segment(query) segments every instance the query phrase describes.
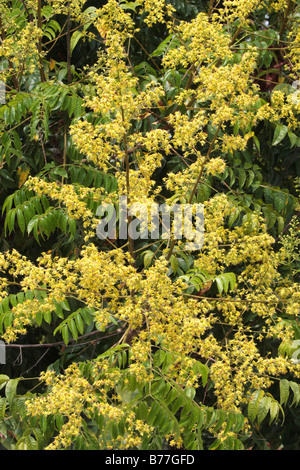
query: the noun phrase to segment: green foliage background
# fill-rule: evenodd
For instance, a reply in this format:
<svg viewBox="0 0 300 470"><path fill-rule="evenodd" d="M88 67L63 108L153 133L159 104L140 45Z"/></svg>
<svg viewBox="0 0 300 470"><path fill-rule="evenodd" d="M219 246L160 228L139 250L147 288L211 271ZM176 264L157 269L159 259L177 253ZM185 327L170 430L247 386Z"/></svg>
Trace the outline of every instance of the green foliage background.
<svg viewBox="0 0 300 470"><path fill-rule="evenodd" d="M6 89L6 103L0 107L0 196L1 214L0 251L16 249L33 261L43 252L75 259L84 243L82 227L56 203L27 189L24 183L28 176L46 176L49 180L82 185L88 188L104 188L108 193L116 190L116 182L113 175L103 173L75 149L68 129L80 116L92 121L92 112L84 106L83 98L95 92L86 77L86 67L95 64L98 49L104 48L103 39L93 25L79 26L72 19L69 32L65 27L66 17L51 11L42 1L43 57L44 80L38 67L33 73L26 71L11 77ZM72 362L79 362L86 378L93 372L93 359L102 354L110 356L112 368L116 361L126 372L127 351L121 347L110 349L120 337L119 324L113 324L104 334L98 331L92 319L92 311L72 300L58 305L54 316L45 314L38 319L38 327L29 329L26 335L6 348L7 363L0 366L0 441L3 448L14 449L31 448L36 450L45 448L64 424L61 416L33 418L26 414L25 397L34 391L44 392L36 379L47 368L62 373ZM128 402L133 399L136 416L155 428L152 436L142 444L144 449L168 449L164 436L171 432L175 435L184 429L183 449L221 448L238 449L242 448L299 450L300 444L300 385L287 377L268 395L261 391L254 392L244 414L251 422L249 433L238 439L229 436L225 444L211 440L210 429L216 431L226 424L228 430L240 434L245 416L214 409L210 404L210 384L206 365L201 370L207 405L204 409L199 405L203 397L182 391L176 384L167 383L159 375L151 391L148 384L139 384L124 374L119 385L119 394ZM263 213L270 233L278 243L282 234L288 234L292 217L300 213L295 178L300 176L300 134L289 132L283 121L274 126L266 121L258 126L245 151L237 151L228 157L226 172L219 177L207 176L198 193L198 202L208 201L213 188L230 196L237 207L228 220L233 228L255 210ZM130 43L130 58L136 74L146 83L154 77L166 88L165 106L186 83L186 70L159 72L162 56L172 40L161 26L145 27L135 9L134 2L123 2L134 14L136 23L142 25L137 40ZM253 17L250 31L240 37L241 50L246 41L262 49L259 67L254 78L261 88L261 99L267 102L273 89L286 89L292 85L287 69L275 66L282 60L280 47L275 51L272 46L277 43L283 18L277 15L271 16L263 40L258 35L265 13L263 9L260 15ZM99 440L122 434L123 423L105 422L102 416L94 416L71 448L97 448ZM191 292L197 292L205 280L205 274L192 271L193 257L178 256L171 259L170 277L187 276L191 283ZM200 12L206 12L214 2L172 0L178 19L190 20ZM11 320L10 313L11 307L26 300L26 294L21 295L14 292L0 304L0 333ZM21 0L7 1L12 21L24 25L31 19ZM155 175L158 185L170 170L174 172L184 169L184 163L178 154L163 163ZM159 349L154 355L154 363L163 373L171 358ZM285 267L287 275L299 282L300 256ZM149 250L142 244L138 264L150 263L157 249L155 245ZM90 15L105 2L88 0L83 7ZM215 279L215 289L227 291L231 278ZM172 106L156 110L162 122L172 111ZM298 318L294 320L295 340L300 339ZM95 214L98 206L92 199L86 204ZM0 59L0 71L9 67L7 59ZM95 36L89 40L83 37L84 30L93 32ZM293 20L299 21L299 1L293 6L298 9ZM218 9L223 2L215 2ZM146 119L141 125L147 126Z"/></svg>

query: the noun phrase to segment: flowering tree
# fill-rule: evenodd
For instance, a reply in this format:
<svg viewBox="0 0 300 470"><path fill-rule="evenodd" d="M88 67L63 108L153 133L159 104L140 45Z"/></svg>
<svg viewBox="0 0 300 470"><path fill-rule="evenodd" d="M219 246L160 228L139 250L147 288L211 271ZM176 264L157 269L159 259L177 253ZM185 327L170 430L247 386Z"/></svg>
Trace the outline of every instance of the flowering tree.
<svg viewBox="0 0 300 470"><path fill-rule="evenodd" d="M3 210L0 263L0 334L6 346L6 361L0 376L0 436L2 445L10 449L236 449L284 446L289 422L282 419L300 401L299 330L299 263L297 151L300 145L299 122L299 3L289 0L201 2L146 1L109 0L99 7L82 0L67 3L59 0L1 1L1 77L6 90L6 101L0 109L1 137L1 202ZM120 198L126 198L128 226L137 220L130 209L137 205L149 211L158 205L202 205L205 234L200 248L189 250L185 238L175 237L174 219L167 236L134 237L129 229L125 240L116 228L105 238L98 235L99 208L111 207L120 215ZM271 427L282 425L275 439Z"/></svg>

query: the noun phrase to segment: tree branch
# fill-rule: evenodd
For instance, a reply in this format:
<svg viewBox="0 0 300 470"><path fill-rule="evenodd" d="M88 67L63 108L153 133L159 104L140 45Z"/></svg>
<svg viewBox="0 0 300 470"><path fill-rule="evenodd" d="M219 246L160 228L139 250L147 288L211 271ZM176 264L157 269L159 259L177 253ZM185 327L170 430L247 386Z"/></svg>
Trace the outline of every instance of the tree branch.
<svg viewBox="0 0 300 470"><path fill-rule="evenodd" d="M39 66L41 81L42 83L46 82L45 72L44 69L42 55L42 42L40 37L38 40L38 44L39 62ZM41 0L37 0L38 2L37 17L37 21L38 27L41 31L42 30L42 26L41 7Z"/></svg>

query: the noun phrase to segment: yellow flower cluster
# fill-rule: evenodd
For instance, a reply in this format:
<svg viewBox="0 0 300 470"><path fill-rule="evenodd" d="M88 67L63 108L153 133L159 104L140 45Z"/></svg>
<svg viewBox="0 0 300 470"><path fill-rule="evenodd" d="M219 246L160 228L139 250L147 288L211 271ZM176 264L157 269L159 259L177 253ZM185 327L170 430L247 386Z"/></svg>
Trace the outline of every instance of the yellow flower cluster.
<svg viewBox="0 0 300 470"><path fill-rule="evenodd" d="M171 32L180 38L182 45L174 49L170 49L163 58L163 64L165 68L174 67L180 65L186 68L192 63L196 68L203 64L209 64L219 59L220 60L231 57L231 54L229 49L230 39L222 30L222 26L216 23L210 23L207 15L203 13L199 13L196 18L189 22L181 21L178 27L173 27Z"/></svg>
<svg viewBox="0 0 300 470"><path fill-rule="evenodd" d="M238 264L242 269L233 295L223 294L215 299L190 297L185 294L185 284L180 281L173 283L168 275L168 264L165 258L161 258L152 266L143 272L138 272L130 262L130 257L119 249L108 253L99 252L94 245L87 245L78 259L71 261L55 259L45 253L35 266L15 252L1 256L1 270L10 269L16 279L24 277L20 284L24 290L42 287L48 292L44 307L48 308L52 301L62 299L70 293L87 304L96 308L95 319L98 328L103 329L109 323L111 314L138 332L131 345L129 372L139 380L151 381L153 376L150 370L152 345L156 344L173 355L174 359L165 375L183 386L195 386L199 378L195 372L193 355L198 355L212 364L210 373L218 406L231 410L238 409L244 402L248 388L267 388L275 377L288 371L298 377L300 371L299 366L293 364L289 358L278 357L274 359L261 355L253 331L243 325L243 316L249 312L265 320L266 328L261 330L261 337L273 337L291 340L290 329L276 315L278 306L287 299L294 310L300 303L298 285L280 286L277 267L283 255L277 256L272 249L273 240L261 225L249 236L244 226L229 230L224 225L225 219L230 213L232 206L225 195L217 195L205 203L205 214L207 233L203 250L196 259L195 266L208 271L213 276ZM108 403L105 390L115 386L119 379L120 371L110 368L106 361L95 361L95 374L92 385L82 377L76 368L68 370L65 377L56 378L53 373L47 372L44 378L49 386L49 393L29 404L29 413L42 414L60 413L66 417L66 421L52 447L67 447L80 433L80 414L84 411L89 417L96 410L110 419L120 420L127 416L120 403ZM43 308L43 303L38 307L35 300L18 305L13 311L15 318L15 331L20 332L34 321L37 310ZM125 441L110 443L126 447L140 442L140 430L148 432L144 424L132 418L130 431ZM212 326L219 323L231 326L234 332L223 344L210 334ZM101 400L95 399L95 386L101 393ZM100 377L96 374L100 369L104 375ZM274 295L274 285L279 288ZM296 314L291 308L289 315ZM103 308L103 299L108 307Z"/></svg>
<svg viewBox="0 0 300 470"><path fill-rule="evenodd" d="M288 5L288 0L275 0L277 1L266 2L266 6L270 9L270 11L280 12L285 11Z"/></svg>
<svg viewBox="0 0 300 470"><path fill-rule="evenodd" d="M172 16L175 10L173 6L165 0L140 0L139 2L142 6L143 10L148 14L144 21L149 27L156 23L163 23L166 21L165 17Z"/></svg>
<svg viewBox="0 0 300 470"><path fill-rule="evenodd" d="M122 250L113 250L108 253L104 252L99 252L92 243L82 250L81 256L75 262L75 270L80 276L80 282L77 291L78 298L84 300L88 305L96 307L102 307L103 298L110 302L110 311L114 313L118 311L119 302L122 303L122 301L119 297L127 296L130 288L131 280L137 276L134 269L130 263L130 258L128 254L122 252ZM105 321L102 323L105 325Z"/></svg>
<svg viewBox="0 0 300 470"><path fill-rule="evenodd" d="M223 409L239 411L242 404L247 402L247 390L256 389L268 389L272 383L272 377L281 374L285 374L289 371L293 371L294 368L289 359L283 357L279 357L274 359L262 358L254 341L248 333L239 328L232 339L226 340L226 348L219 352L219 356L213 363L210 369L211 377L214 383L214 391L219 406Z"/></svg>
<svg viewBox="0 0 300 470"><path fill-rule="evenodd" d="M205 168L205 170L207 174L216 175L224 173L226 167L226 163L225 162L222 158L218 157L214 157L216 158L212 158L206 163Z"/></svg>
<svg viewBox="0 0 300 470"><path fill-rule="evenodd" d="M106 48L99 58L98 66L102 71L101 75L96 71L90 72L90 79L95 85L96 96L86 99L86 104L96 113L104 117L98 127L85 122L80 121L71 127L71 134L75 145L92 161L105 171L113 169L120 186L120 194L129 194L128 178L124 176L124 167L128 161L128 156L138 148L144 148L148 150L147 159L143 158L143 154L137 152L136 159L139 171L130 168L132 185L136 189L129 197L138 199L150 189L152 184L150 178L154 170L159 166L162 157L160 153L163 149L168 152L170 146L167 133L160 130L153 130L143 135L128 137L131 129L133 120L138 120L142 111L151 108L160 98L163 92L162 87L154 83L149 83L144 91L138 90L138 81L127 64L127 54L123 44L133 27L131 17L115 2L110 0L103 9L101 16L101 28L105 28ZM125 27L119 33L120 24ZM119 25L116 32L115 24Z"/></svg>
<svg viewBox="0 0 300 470"><path fill-rule="evenodd" d="M191 183L196 180L198 175L201 170L205 174L209 174L214 175L221 174L225 171L226 165L225 161L221 157L210 158L207 162L205 157L201 156L199 152L197 152L198 158L195 163L190 164L188 168L182 171L175 173L169 173L165 180L166 188L176 193L188 194L188 191L191 190ZM189 156L185 154L185 158Z"/></svg>
<svg viewBox="0 0 300 470"><path fill-rule="evenodd" d="M172 141L175 148L180 148L184 150L195 147L197 143L201 143L202 145L205 143L207 135L203 130L207 123L207 119L204 112L200 111L190 120L187 114L183 114L177 111L175 113L169 116L168 121L172 126L174 130Z"/></svg>
<svg viewBox="0 0 300 470"><path fill-rule="evenodd" d="M110 388L117 385L118 373L114 374L112 381L110 378L111 372L107 371L107 363L98 361L98 371L90 381L83 376L78 364L74 363L66 369L64 374L57 375L52 371L43 372L40 378L48 387L48 394L27 400L26 404L28 412L34 416L40 416L57 415L62 416L64 421L58 433L46 450L66 449L83 433L83 421L86 417L89 421L96 415L101 416L110 424L113 420L117 425L122 419L126 431L124 435L112 437L108 440L103 441L101 435L99 439L100 449L112 449L116 447L120 449L126 449L141 445L143 438L152 433L152 428L141 420L136 418L135 414L117 396L109 397Z"/></svg>
<svg viewBox="0 0 300 470"><path fill-rule="evenodd" d="M47 0L47 3L52 6L53 10L57 14L62 14L66 15L70 14L71 18L75 19L75 20L79 21L84 18L83 13L83 7L86 2L84 1L86 0L72 0L72 2L66 2L62 0Z"/></svg>
<svg viewBox="0 0 300 470"><path fill-rule="evenodd" d="M233 60L231 23L234 19L240 27L248 23L251 12L259 10L264 3L257 0L224 0L221 12L210 17L200 12L193 21L167 23L169 30L179 41L181 45L167 50L161 62L165 68L185 67L190 74L194 89L180 91L174 101L174 108L163 122L168 128L158 129L159 121L141 132L140 121L150 115L166 92L160 84L152 82L142 91L127 56L126 41L134 36L134 21L121 2L110 0L98 11L95 24L105 43L97 64L88 77L94 83L95 95L87 98L86 103L98 119L96 124L80 120L70 128L75 146L103 171L112 171L118 181L118 192L106 198L103 191L29 177L25 185L39 195L44 194L65 207L70 217L82 221L87 241L74 261L43 253L34 263L15 251L0 254L0 272L8 274L13 281L0 277L0 300L9 297L10 282L23 293L33 292L33 296L11 308L12 319L3 336L6 341L13 341L40 317L51 314L59 303L71 297L94 309L93 319L98 330L104 331L114 318L127 330L121 340L128 341L130 356L128 371L137 381L151 383L157 370L153 364L153 347L161 348L173 359L163 373L167 381L174 381L183 387L199 386L199 374L195 369L196 357L211 365L210 373L217 406L227 410L238 410L245 405L248 390L269 387L274 379L288 372L299 378L300 367L287 357L270 357L261 351L260 342L267 338L291 341L292 332L288 321L283 321L281 313L292 318L299 314L300 296L299 285L282 277L279 269L292 252L286 247L276 254L273 248L274 239L268 234L261 215L254 213L237 227L228 228L228 219L235 207L227 195L217 193L204 203L205 234L203 248L195 255L194 268L206 273L212 286L216 277L237 271L235 285L207 297L200 291L188 296L186 282L170 278L169 247L148 268L134 267L132 256L119 249L100 251L88 238L95 233L97 221L85 202L89 196L101 201L116 201L118 195L127 195L131 203L151 204L157 196L165 197L151 175L174 152L181 156L187 168L175 173L169 172L164 180L165 188L186 201L196 183L202 184L202 175L219 175L226 169L225 155L245 148L253 133L248 130L264 119L275 123L285 118L290 128L298 127L299 102L277 89L272 92L270 102L260 105L258 87L253 84L252 75L257 65L258 51L250 47L242 54L239 63ZM62 415L65 422L49 449L69 447L82 433L82 419L92 420L97 412L107 422L124 423L127 433L107 441L100 437L100 447L130 448L141 444L143 435L151 434L151 428L137 418L118 392L122 371L101 357L94 361L91 377L85 378L78 365L72 364L61 377L47 371L42 377L48 387L46 395L27 401L28 412L33 415ZM140 0L139 9L148 13L145 20L146 25L164 21L174 11L168 2ZM58 0L50 0L59 13L69 12L77 20L82 7L82 0L67 5ZM29 43L29 28L22 44L12 45L11 36L1 44L3 56L10 57L11 47L21 47L23 53ZM287 7L286 1L267 2L276 12ZM215 326L225 333L220 341L213 334ZM40 33L31 26L32 37L37 40ZM188 105L188 112L178 111L178 105ZM254 326L256 321L263 324L258 333ZM18 64L18 52L13 55L15 68ZM181 444L169 435L170 444ZM299 32L294 30L295 44L299 39ZM254 318L252 325L244 321L250 316ZM295 52L295 65L300 60ZM237 132L227 131L234 126Z"/></svg>
<svg viewBox="0 0 300 470"><path fill-rule="evenodd" d="M299 129L299 120L297 119L297 115L300 109L300 100L295 100L293 94L287 95L283 92L279 90L274 90L271 97L271 102L273 117L274 121L282 119L282 120L286 119L288 126L293 129Z"/></svg>
<svg viewBox="0 0 300 470"><path fill-rule="evenodd" d="M36 45L42 33L40 29L30 22L23 28L16 28L16 25L7 25L8 31L6 37L1 41L0 52L1 57L5 57L10 62L10 67L0 72L1 80L6 81L11 73L17 74L25 69L30 73L34 73L36 70L40 54L38 52ZM11 30L12 26L14 28L13 33Z"/></svg>
<svg viewBox="0 0 300 470"><path fill-rule="evenodd" d="M134 23L132 19L130 14L128 14L119 2L115 0L108 0L97 12L97 17L95 23L95 25L98 30L107 44L107 45L114 44L118 51L122 45L125 37L131 37L134 27Z"/></svg>
<svg viewBox="0 0 300 470"><path fill-rule="evenodd" d="M71 185L73 184L64 184L62 185L56 182L50 182L34 177L29 176L25 184L29 188L34 191L38 195L46 195L51 199L59 201L59 204L66 207L68 215L73 219L79 220L80 218L83 222L83 227L85 231L85 240L87 240L94 237L98 221L90 209L88 209L86 201L90 198L100 202L103 198L104 189L100 188L92 190L86 187Z"/></svg>
<svg viewBox="0 0 300 470"><path fill-rule="evenodd" d="M241 135L224 135L222 139L222 150L225 154L229 153L233 153L234 151L238 150L242 151L246 149L248 141L255 134L251 132L242 137Z"/></svg>
<svg viewBox="0 0 300 470"><path fill-rule="evenodd" d="M241 0L243 1L235 0L224 0L223 4L223 8L221 8L219 14L220 18L226 18L228 23L233 22L238 19L241 25L246 26L249 21L249 15L258 9L264 7L264 1L256 0Z"/></svg>

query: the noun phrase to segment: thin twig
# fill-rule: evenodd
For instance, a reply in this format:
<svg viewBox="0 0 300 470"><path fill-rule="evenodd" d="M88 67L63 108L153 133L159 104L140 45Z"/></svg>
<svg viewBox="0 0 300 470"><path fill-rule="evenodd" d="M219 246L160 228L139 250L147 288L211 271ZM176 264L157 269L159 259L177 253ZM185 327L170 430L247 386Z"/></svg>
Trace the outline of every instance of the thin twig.
<svg viewBox="0 0 300 470"><path fill-rule="evenodd" d="M35 363L35 364L28 369L24 372L23 371L22 375L27 374L40 362L49 351L50 350L50 346L42 355Z"/></svg>

